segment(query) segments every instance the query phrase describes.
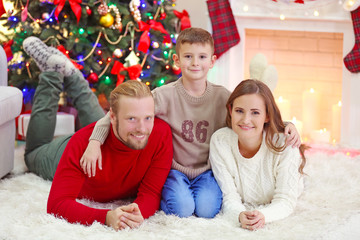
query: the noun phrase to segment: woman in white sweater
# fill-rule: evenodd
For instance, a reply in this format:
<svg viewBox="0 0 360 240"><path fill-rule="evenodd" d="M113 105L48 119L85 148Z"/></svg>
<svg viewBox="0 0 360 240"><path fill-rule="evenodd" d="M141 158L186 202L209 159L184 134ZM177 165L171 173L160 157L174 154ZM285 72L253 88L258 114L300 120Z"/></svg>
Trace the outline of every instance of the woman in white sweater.
<svg viewBox="0 0 360 240"><path fill-rule="evenodd" d="M303 154L304 147L294 148L285 145L286 137L284 133L284 125L280 113L270 89L262 82L255 80L243 80L235 89L229 98L226 105L227 109L226 127L218 130L212 136L210 144L210 163L216 179L223 193L223 212L233 221L240 222L242 228L253 230L261 228L267 223L287 217L293 212L298 197L301 193L303 188L302 179L303 170L306 160Z"/></svg>

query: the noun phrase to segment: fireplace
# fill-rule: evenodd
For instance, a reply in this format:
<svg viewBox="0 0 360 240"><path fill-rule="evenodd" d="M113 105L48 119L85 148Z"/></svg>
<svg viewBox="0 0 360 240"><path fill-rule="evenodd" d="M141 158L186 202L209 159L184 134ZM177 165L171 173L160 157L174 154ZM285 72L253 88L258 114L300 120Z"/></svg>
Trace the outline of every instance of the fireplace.
<svg viewBox="0 0 360 240"><path fill-rule="evenodd" d="M340 127L333 124L334 123L340 124L340 112L336 106L341 103L342 79L342 59L343 33L337 33L298 31L272 30L264 29L245 29L245 66L244 71L245 79L250 78L249 73L249 64L251 60L256 54L260 53L266 56L268 63L276 67L278 74L278 81L277 86L274 91L274 96L276 99L284 120L289 121L293 119L297 123L304 141L312 141L339 142L340 138ZM313 93L307 94L311 88Z"/></svg>
<svg viewBox="0 0 360 240"><path fill-rule="evenodd" d="M326 5L314 5L297 12L288 10L284 16L280 10L273 10L255 5L268 0L244 0L242 1L231 1L233 11L241 38L240 44L232 48L220 58L208 77L210 81L223 85L232 91L240 81L249 77L249 72L248 68L250 59L255 53L260 52L266 56L269 64L275 65L279 74L279 80L273 95L277 98L282 97L286 99L291 98L291 111L290 116L302 121L309 121L304 119L303 110L312 106L303 106L302 96L312 89L320 94L320 112L313 118L314 124L304 122L303 140L314 139L320 139L315 135L328 131L330 144L334 142L350 147L360 148L360 93L360 74L351 74L346 68L342 62L343 57L354 47L354 35L350 12L344 10L338 1L313 1L326 3ZM287 53L287 62L281 62L281 54L285 54L283 50L275 53L274 49L284 48L284 41L288 51L292 52L292 55ZM270 42L274 43L274 38L280 41L273 47L265 45ZM262 38L262 48L256 50L253 45L259 45ZM299 79L299 74L304 75L305 79ZM297 89L296 93L290 85ZM270 4L277 4L269 0ZM341 101L341 108L337 105ZM306 74L310 69L312 73ZM287 37L291 40L283 40ZM341 115L336 118L336 114Z"/></svg>

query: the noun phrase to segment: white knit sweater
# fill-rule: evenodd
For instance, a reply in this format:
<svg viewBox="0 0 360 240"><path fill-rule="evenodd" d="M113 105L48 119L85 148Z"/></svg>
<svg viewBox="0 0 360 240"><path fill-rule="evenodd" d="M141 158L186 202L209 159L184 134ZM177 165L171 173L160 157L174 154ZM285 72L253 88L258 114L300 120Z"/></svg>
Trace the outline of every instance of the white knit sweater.
<svg viewBox="0 0 360 240"><path fill-rule="evenodd" d="M223 211L225 215L233 221L239 222L238 219L240 212L251 209L258 209L265 217L266 223L281 219L290 215L295 208L297 199L303 188L303 183L298 168L301 162L301 157L298 148L287 147L281 154L274 154L267 146L265 142L265 133L259 151L251 158L244 158L240 153L238 147L238 136L232 129L225 127L215 132L211 138L210 147L210 161L213 172L218 183L223 193ZM281 133L279 144L283 144L285 140L285 136Z"/></svg>

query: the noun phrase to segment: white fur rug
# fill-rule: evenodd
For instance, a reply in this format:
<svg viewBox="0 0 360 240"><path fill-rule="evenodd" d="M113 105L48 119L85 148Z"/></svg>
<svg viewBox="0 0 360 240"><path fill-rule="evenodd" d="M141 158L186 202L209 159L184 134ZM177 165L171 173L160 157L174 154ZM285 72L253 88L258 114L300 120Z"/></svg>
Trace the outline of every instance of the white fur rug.
<svg viewBox="0 0 360 240"><path fill-rule="evenodd" d="M0 239L14 240L19 239L92 239L96 240L101 239L127 239L157 239L239 239L243 240L250 239L318 239L334 240L342 239L351 240L360 239L360 157L350 158L343 154L327 155L323 153L313 153L308 155L308 163L305 170L308 175L305 182L305 192L301 195L295 212L288 218L271 224L267 224L265 228L254 232L244 230L234 224L230 224L220 215L211 220L192 217L183 219L173 216L166 216L162 211L144 222L140 228L133 230L127 230L116 232L109 228L98 223L88 227L75 224L70 224L65 221L46 214L47 199L51 183L31 173L26 173L26 168L23 159L23 145L15 150L15 168L9 176L0 180ZM89 203L93 206L101 206L95 203Z"/></svg>

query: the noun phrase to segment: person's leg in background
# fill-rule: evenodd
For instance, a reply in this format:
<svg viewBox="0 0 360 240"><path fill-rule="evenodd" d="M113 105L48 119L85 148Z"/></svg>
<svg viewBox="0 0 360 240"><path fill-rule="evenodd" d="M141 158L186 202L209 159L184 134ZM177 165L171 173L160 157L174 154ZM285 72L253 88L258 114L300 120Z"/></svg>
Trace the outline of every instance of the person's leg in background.
<svg viewBox="0 0 360 240"><path fill-rule="evenodd" d="M26 140L25 161L29 170L41 176L46 179L52 179L54 175L59 161L68 141L72 135L68 136L59 137L53 140L56 123L56 115L58 107L59 95L63 88L63 83L70 97L72 97L74 104L78 111L81 124L84 126L97 120L105 115L95 96L89 87L87 82L82 75L62 53L56 49L46 46L40 39L33 37L29 37L23 43L24 49L35 61L39 67L44 72L39 75L39 83L34 96L34 103L32 108L32 112L28 128Z"/></svg>
<svg viewBox="0 0 360 240"><path fill-rule="evenodd" d="M105 115L104 111L100 105L96 96L91 90L88 83L84 78L81 72L77 68L73 75L64 77L64 90L71 99L73 104L77 110L81 126L81 128L100 119ZM68 59L68 61L72 64Z"/></svg>
<svg viewBox="0 0 360 240"><path fill-rule="evenodd" d="M64 150L67 142L70 137L68 136L60 137L53 140L56 123L56 116L58 107L59 95L62 90L62 83L63 77L60 73L54 72L42 72L39 77L39 81L34 98L30 120L26 136L25 162L29 170L46 179L52 179L56 170L57 165L60 159L62 151Z"/></svg>

